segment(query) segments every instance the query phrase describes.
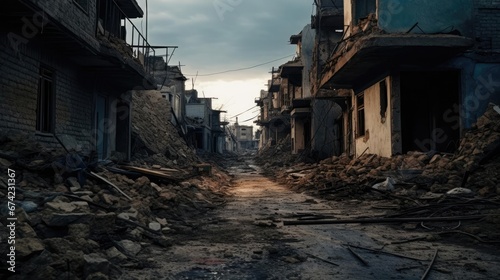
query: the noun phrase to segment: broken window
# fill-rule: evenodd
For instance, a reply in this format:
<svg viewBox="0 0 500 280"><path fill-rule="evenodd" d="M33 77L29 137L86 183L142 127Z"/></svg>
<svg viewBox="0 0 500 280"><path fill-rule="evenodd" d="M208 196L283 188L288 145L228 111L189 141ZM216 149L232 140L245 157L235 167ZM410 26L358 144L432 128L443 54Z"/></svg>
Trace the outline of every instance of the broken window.
<svg viewBox="0 0 500 280"><path fill-rule="evenodd" d="M384 123L385 123L386 119L386 115L388 103L387 90L387 86L385 78L384 80L379 83L380 103L380 110L381 122Z"/></svg>
<svg viewBox="0 0 500 280"><path fill-rule="evenodd" d="M86 12L88 12L89 2L89 0L74 0L74 3L78 4L76 5L78 6Z"/></svg>
<svg viewBox="0 0 500 280"><path fill-rule="evenodd" d="M356 128L357 137L360 137L365 135L365 119L364 94L363 92L357 95L356 96L357 117L357 130Z"/></svg>
<svg viewBox="0 0 500 280"><path fill-rule="evenodd" d="M48 69L42 68L40 71L39 87L38 91L37 104L37 109L36 130L41 132L48 133L54 133L54 118L55 96L54 92L53 79L54 73Z"/></svg>

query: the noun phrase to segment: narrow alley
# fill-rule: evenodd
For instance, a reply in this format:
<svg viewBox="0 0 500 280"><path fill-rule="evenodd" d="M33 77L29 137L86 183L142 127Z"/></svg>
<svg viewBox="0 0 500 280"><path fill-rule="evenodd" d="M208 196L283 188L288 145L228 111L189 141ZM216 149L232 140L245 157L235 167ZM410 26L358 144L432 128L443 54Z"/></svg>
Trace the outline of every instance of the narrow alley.
<svg viewBox="0 0 500 280"><path fill-rule="evenodd" d="M323 200L293 191L262 175L262 169L253 164L251 157L230 160L229 170L234 177L234 184L229 190L228 203L199 220L194 221L196 228L177 235L171 249L147 248L139 256L151 260L151 268L127 271L123 279L407 279L421 279L431 265L427 279L493 279L500 274L500 257L497 253L497 248L475 242L441 242L438 237L421 230L410 223L401 225L369 224L294 226L284 226L282 221L295 219L306 220L319 220L327 218L352 219L371 217L380 217L388 213L380 210L374 213L373 203L356 200L337 202ZM432 266L433 256L437 251L437 256Z"/></svg>

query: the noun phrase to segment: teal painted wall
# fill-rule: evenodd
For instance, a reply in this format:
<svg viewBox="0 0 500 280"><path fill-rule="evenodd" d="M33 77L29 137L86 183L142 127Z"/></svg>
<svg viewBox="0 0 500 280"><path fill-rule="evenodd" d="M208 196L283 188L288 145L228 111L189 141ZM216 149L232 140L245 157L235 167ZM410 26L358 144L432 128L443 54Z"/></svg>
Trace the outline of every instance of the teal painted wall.
<svg viewBox="0 0 500 280"><path fill-rule="evenodd" d="M421 28L426 34L439 33L448 33L455 29L463 36L473 37L473 0L378 0L378 21L379 27L389 33L403 33L408 31L416 22L420 28L414 28L411 33L422 33Z"/></svg>

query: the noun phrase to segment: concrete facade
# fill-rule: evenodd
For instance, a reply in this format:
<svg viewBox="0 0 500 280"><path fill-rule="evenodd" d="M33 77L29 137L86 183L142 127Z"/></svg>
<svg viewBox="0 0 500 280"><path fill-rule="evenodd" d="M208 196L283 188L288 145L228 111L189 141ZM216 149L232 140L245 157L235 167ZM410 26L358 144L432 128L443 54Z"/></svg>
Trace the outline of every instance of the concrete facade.
<svg viewBox="0 0 500 280"><path fill-rule="evenodd" d="M356 157L363 153L377 154L381 156L388 157L392 156L392 141L391 137L392 133L392 111L388 104L392 102L390 84L391 86L391 78L388 77L368 88L358 95L353 95L352 104L356 104L353 116L353 131L356 136L355 140L356 150ZM364 132L359 132L358 121L358 113L359 105L356 100L361 94L364 98ZM384 93L381 89L381 83L385 83L387 89Z"/></svg>
<svg viewBox="0 0 500 280"><path fill-rule="evenodd" d="M350 89L353 107L350 127L354 137L354 154L372 153L388 157L414 150L425 151L432 150L452 152L457 148L461 136L484 112L490 102L500 103L500 85L498 81L500 61L497 44L500 34L495 22L500 19L498 13L492 12L499 8L499 3L492 1L446 1L418 3L393 0L344 0L344 11L345 35L352 38L348 43L340 42L338 48L343 50L343 54L333 54L334 59L328 74L322 79L323 88L333 87ZM364 98L361 116L357 109L360 96ZM382 99L380 81L385 81L384 92L388 95ZM360 115L363 119L360 125ZM361 133L360 126L364 129Z"/></svg>

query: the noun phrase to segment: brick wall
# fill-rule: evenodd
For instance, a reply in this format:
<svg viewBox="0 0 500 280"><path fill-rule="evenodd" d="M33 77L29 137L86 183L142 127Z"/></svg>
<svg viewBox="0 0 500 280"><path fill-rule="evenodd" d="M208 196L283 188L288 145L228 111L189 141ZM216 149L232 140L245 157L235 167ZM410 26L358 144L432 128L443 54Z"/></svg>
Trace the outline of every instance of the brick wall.
<svg viewBox="0 0 500 280"><path fill-rule="evenodd" d="M43 10L41 14L45 13L49 16L56 22L71 31L71 32L82 40L90 44L97 49L100 47L96 38L96 25L97 11L96 6L97 0L88 0L88 9L82 9L74 0L30 0Z"/></svg>
<svg viewBox="0 0 500 280"><path fill-rule="evenodd" d="M476 40L478 40L477 44L477 48L480 50L500 52L500 0L475 0L474 28Z"/></svg>
<svg viewBox="0 0 500 280"><path fill-rule="evenodd" d="M16 56L9 47L5 36L0 36L0 111L0 129L5 131L11 130L30 133L47 146L57 146L57 140L51 136L46 136L36 133L36 111L38 91L40 66L44 65L53 69L55 76L54 80L56 99L55 110L55 134L65 134L74 137L83 147L88 148L91 144L91 140L93 97L93 90L88 85L93 83L85 82L83 73L79 71L77 65L72 64L68 59L62 58L57 54L51 54L46 49L42 51L30 45Z"/></svg>

